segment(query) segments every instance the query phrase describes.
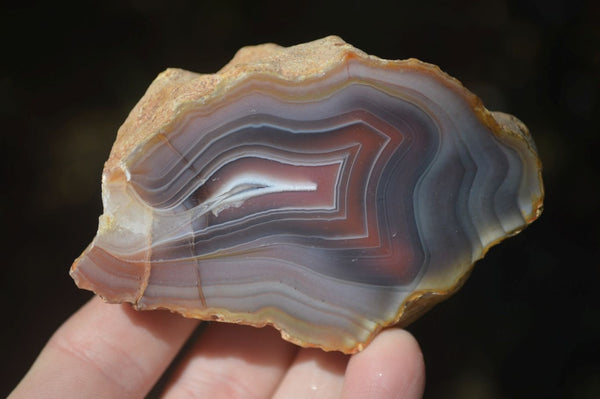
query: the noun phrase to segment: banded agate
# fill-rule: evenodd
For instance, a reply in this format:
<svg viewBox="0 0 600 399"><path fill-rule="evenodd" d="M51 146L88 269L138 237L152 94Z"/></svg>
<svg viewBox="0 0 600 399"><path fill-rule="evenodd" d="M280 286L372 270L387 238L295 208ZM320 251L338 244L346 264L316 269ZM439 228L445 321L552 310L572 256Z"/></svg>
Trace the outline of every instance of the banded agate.
<svg viewBox="0 0 600 399"><path fill-rule="evenodd" d="M394 324L405 325L461 286L473 265L491 246L521 230L541 214L543 192L540 163L526 127L512 116L487 111L477 97L436 67L416 60L390 61L369 56L334 36L285 49L272 44L243 48L220 72L206 76L172 68L159 75L121 127L102 177L104 214L100 218L97 236L70 269L77 286L93 291L110 303L130 302L138 309L166 308L188 317L261 326L274 325L284 338L299 345L353 353L365 347L380 329Z"/></svg>

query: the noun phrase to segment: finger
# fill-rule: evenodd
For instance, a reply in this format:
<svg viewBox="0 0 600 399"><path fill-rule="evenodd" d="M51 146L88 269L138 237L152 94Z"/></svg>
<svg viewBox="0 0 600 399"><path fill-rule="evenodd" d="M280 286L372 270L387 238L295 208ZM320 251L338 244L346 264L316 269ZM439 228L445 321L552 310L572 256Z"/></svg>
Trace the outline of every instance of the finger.
<svg viewBox="0 0 600 399"><path fill-rule="evenodd" d="M301 349L277 390L273 398L338 398L340 395L344 378L344 373L349 357L338 352L325 352L319 349Z"/></svg>
<svg viewBox="0 0 600 399"><path fill-rule="evenodd" d="M390 329L382 332L375 339L364 351L353 356L348 365L342 393L342 398L362 398L366 397L383 398L421 398L423 394L425 381L425 367L422 353L417 342L411 334L404 330L398 329Z"/></svg>
<svg viewBox="0 0 600 399"><path fill-rule="evenodd" d="M213 323L207 328L179 367L164 394L167 398L205 397L210 398L258 398L269 397L275 389L297 352L297 347L283 340L275 329L269 327L258 328L221 323Z"/></svg>
<svg viewBox="0 0 600 399"><path fill-rule="evenodd" d="M152 387L199 322L164 311L138 312L127 305L108 305L95 297L64 323L51 338L28 373L13 393L14 397L89 397L87 396L116 398L125 397L143 397Z"/></svg>

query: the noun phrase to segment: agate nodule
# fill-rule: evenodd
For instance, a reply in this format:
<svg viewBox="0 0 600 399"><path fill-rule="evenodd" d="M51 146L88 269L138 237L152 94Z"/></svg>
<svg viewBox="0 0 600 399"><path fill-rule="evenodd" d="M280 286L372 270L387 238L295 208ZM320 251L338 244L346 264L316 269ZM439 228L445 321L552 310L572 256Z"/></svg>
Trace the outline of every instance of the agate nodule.
<svg viewBox="0 0 600 399"><path fill-rule="evenodd" d="M219 73L203 75L172 68L160 74L120 128L102 177L104 213L100 218L97 236L70 269L77 286L93 291L110 303L130 302L138 309L166 308L189 317L261 326L274 325L286 339L300 345L352 353L362 349L381 328L399 323L403 326L460 287L475 261L481 258L491 246L516 233L539 216L542 206L541 166L526 127L511 115L488 112L477 97L435 66L415 60L391 61L369 56L335 36L285 49L272 44L243 48Z"/></svg>

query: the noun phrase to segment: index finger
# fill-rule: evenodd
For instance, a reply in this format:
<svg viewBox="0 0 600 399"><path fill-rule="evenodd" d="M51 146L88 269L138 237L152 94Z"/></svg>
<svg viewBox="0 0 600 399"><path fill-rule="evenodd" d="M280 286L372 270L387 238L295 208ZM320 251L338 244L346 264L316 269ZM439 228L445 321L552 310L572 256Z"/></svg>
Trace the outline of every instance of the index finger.
<svg viewBox="0 0 600 399"><path fill-rule="evenodd" d="M94 297L62 325L50 339L27 374L12 393L10 397L69 397L73 396L84 397L91 395L103 397L142 397L147 394L173 359L199 322L164 311L140 312L134 310L128 305L109 305Z"/></svg>

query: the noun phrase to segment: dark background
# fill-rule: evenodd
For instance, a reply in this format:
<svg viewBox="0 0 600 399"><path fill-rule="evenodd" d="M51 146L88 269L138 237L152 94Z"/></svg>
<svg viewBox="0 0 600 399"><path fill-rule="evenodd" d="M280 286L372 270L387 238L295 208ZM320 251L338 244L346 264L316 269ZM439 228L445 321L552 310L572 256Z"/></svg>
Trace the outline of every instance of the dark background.
<svg viewBox="0 0 600 399"><path fill-rule="evenodd" d="M597 291L600 281L599 260L598 169L600 92L600 3L593 1L512 1L398 2L354 1L287 4L281 1L164 2L133 0L116 2L90 2L80 8L49 2L1 7L0 94L2 169L2 274L0 292L4 322L1 328L0 396L6 395L24 374L50 335L68 316L90 298L90 293L78 290L67 273L70 264L93 238L101 210L100 175L118 127L155 76L167 67L178 67L198 72L214 72L226 63L240 46L268 42L289 46L335 33L365 52L392 59L415 57L441 66L483 99L488 108L513 113L530 127L543 162L547 196L543 217L519 235L492 249L478 265L462 290L409 327L421 344L427 365L426 398L600 397L600 308Z"/></svg>

